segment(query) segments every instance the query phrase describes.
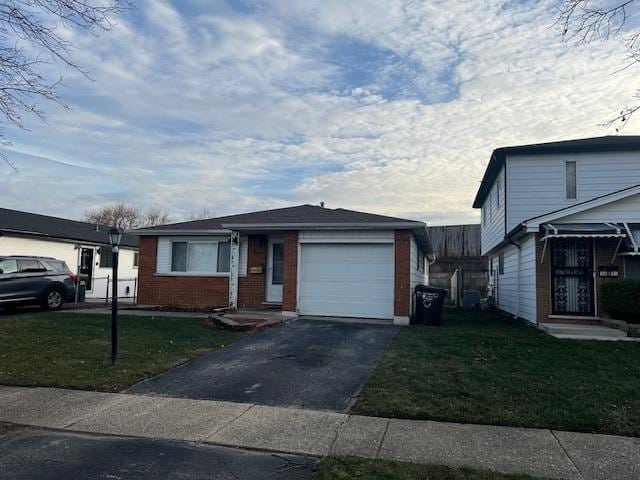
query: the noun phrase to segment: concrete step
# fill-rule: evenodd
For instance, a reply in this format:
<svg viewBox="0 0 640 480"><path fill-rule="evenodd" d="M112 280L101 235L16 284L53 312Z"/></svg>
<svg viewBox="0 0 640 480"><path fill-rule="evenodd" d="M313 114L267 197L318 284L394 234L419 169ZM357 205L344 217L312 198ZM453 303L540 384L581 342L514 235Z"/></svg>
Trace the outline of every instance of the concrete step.
<svg viewBox="0 0 640 480"><path fill-rule="evenodd" d="M579 337L617 338L626 338L627 336L626 332L616 329L598 325L583 325L572 323L542 323L538 325L540 329L554 336L565 336L558 338Z"/></svg>
<svg viewBox="0 0 640 480"><path fill-rule="evenodd" d="M618 337L600 336L578 335L551 334L556 338L561 339L586 340L611 341L622 341L639 342L640 338L626 337Z"/></svg>

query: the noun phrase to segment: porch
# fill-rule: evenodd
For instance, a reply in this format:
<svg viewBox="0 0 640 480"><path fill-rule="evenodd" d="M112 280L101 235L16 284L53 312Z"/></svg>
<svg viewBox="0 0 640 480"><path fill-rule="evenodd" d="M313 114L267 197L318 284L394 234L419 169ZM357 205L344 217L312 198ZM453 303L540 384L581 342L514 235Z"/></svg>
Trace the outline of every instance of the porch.
<svg viewBox="0 0 640 480"><path fill-rule="evenodd" d="M602 287L605 283L624 278L638 278L640 262L634 237L634 231L629 225L610 223L588 224L546 224L536 236L537 316L538 324L548 325L547 330L561 329L563 334L571 334L572 325L592 326L596 329L609 327L603 324L606 314L602 305ZM565 327L552 326L561 324ZM606 332L599 329L597 333Z"/></svg>

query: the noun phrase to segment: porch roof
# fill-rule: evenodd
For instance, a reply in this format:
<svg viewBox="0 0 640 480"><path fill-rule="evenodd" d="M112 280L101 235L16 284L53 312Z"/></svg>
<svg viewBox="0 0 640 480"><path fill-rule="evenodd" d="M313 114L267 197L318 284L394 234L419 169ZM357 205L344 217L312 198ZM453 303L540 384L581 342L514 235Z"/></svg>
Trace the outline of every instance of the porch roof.
<svg viewBox="0 0 640 480"><path fill-rule="evenodd" d="M612 223L572 223L570 224L550 223L544 224L545 234L541 240L546 240L550 238L623 238L627 237L627 232L625 226Z"/></svg>

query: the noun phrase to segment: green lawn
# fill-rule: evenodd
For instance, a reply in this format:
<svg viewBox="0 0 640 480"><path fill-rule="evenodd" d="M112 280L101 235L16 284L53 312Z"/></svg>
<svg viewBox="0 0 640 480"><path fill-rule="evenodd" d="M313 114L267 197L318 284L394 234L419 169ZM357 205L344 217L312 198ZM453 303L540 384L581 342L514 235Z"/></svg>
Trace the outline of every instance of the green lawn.
<svg viewBox="0 0 640 480"><path fill-rule="evenodd" d="M402 329L376 371L367 380L354 410L358 414L402 418L548 428L636 436L640 436L640 342L611 342L558 340L505 315L482 313L459 313L452 309L446 309L443 327L414 326Z"/></svg>
<svg viewBox="0 0 640 480"><path fill-rule="evenodd" d="M331 457L321 460L316 480L345 480L349 479L378 480L533 480L533 477L522 475L507 475L496 473L459 468L450 468L442 466L419 465L413 464L379 460L369 460L354 458L336 458Z"/></svg>
<svg viewBox="0 0 640 480"><path fill-rule="evenodd" d="M49 386L104 391L117 391L138 381L162 372L191 358L227 344L239 338L242 335L205 326L199 319L157 317L119 316L119 357L116 365L112 366L110 360L110 316L105 315L65 313L61 312L0 317L0 384L30 386Z"/></svg>

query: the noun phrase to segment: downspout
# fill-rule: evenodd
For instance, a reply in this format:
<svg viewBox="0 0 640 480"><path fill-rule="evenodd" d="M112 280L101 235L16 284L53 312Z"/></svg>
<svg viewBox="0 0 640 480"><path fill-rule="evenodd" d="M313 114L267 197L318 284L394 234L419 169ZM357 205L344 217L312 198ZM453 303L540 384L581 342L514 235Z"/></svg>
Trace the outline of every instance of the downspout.
<svg viewBox="0 0 640 480"><path fill-rule="evenodd" d="M515 318L519 318L520 308L519 310L520 304L520 280L521 258L521 246L517 243L512 240L511 237L506 238L510 244L514 245L518 249L517 256L517 264L516 273L517 277L516 280L517 288L517 292L516 299L517 297L516 313Z"/></svg>

